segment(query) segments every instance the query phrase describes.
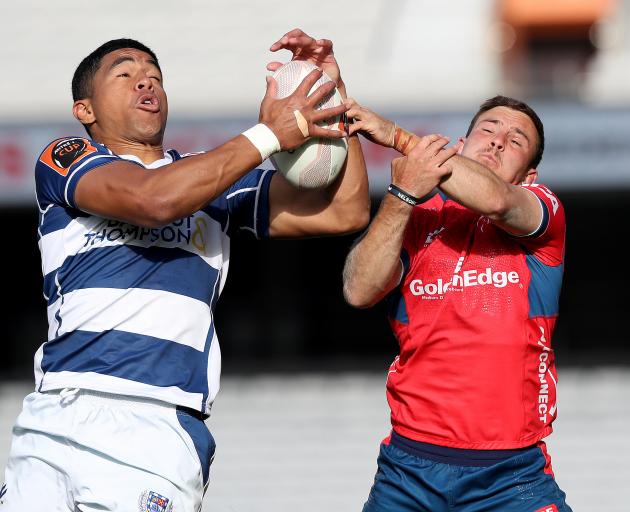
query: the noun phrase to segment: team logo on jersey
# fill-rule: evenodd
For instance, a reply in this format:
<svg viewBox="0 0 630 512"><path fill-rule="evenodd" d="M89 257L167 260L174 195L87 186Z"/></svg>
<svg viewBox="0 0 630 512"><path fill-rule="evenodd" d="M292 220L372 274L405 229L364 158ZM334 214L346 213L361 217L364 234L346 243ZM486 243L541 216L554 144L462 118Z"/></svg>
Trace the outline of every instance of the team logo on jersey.
<svg viewBox="0 0 630 512"><path fill-rule="evenodd" d="M538 509L534 512L558 512L558 510L555 504L552 504Z"/></svg>
<svg viewBox="0 0 630 512"><path fill-rule="evenodd" d="M421 296L424 298L442 298L447 291L456 292L462 292L464 288L479 286L491 285L496 288L503 288L510 284L516 284L520 283L520 275L515 271L493 271L492 267L488 267L481 271L475 269L463 271L461 274L455 273L450 280L446 280L439 278L436 282L426 283L421 279L415 279L410 282L409 287L411 293L415 296Z"/></svg>
<svg viewBox="0 0 630 512"><path fill-rule="evenodd" d="M46 148L40 158L40 161L62 176L66 176L70 167L77 162L86 156L97 151L97 150L88 139L75 137L77 138L64 139L55 141Z"/></svg>
<svg viewBox="0 0 630 512"><path fill-rule="evenodd" d="M425 248L427 246L435 240L445 228L443 226L441 227L428 233L427 237L424 244Z"/></svg>
<svg viewBox="0 0 630 512"><path fill-rule="evenodd" d="M546 339L544 327L540 326L541 335L537 343L541 348L538 358L538 376L540 384L537 403L537 410L539 414L539 420L543 423L548 423L548 415L553 418L556 414L557 404L550 405L550 383L552 382L555 388L558 386L551 370L551 363L550 359L551 349Z"/></svg>
<svg viewBox="0 0 630 512"><path fill-rule="evenodd" d="M153 491L145 491L140 495L139 504L139 512L172 512L173 508L172 502L167 498Z"/></svg>

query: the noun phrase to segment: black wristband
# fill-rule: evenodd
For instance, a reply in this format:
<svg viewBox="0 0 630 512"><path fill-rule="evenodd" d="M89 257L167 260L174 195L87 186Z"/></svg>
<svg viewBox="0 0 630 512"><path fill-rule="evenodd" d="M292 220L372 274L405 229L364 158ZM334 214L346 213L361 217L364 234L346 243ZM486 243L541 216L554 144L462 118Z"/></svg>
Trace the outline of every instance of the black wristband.
<svg viewBox="0 0 630 512"><path fill-rule="evenodd" d="M422 203L424 198L418 198L409 194L398 187L392 183L388 187L387 191L409 205L416 206Z"/></svg>

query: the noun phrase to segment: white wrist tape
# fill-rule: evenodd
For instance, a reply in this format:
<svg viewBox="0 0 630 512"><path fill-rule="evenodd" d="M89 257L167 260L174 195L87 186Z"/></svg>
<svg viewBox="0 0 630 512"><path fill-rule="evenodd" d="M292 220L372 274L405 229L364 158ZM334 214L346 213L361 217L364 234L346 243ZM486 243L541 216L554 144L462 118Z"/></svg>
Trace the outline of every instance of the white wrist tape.
<svg viewBox="0 0 630 512"><path fill-rule="evenodd" d="M278 139L270 128L263 123L259 123L242 133L245 137L247 137L260 153L263 161L267 159L271 155L281 150L280 143Z"/></svg>

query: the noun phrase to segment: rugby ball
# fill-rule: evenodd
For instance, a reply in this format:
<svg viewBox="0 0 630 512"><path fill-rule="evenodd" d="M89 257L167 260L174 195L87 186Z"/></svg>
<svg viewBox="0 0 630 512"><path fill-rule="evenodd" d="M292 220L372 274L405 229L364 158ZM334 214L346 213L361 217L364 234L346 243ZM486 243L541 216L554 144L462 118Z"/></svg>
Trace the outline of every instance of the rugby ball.
<svg viewBox="0 0 630 512"><path fill-rule="evenodd" d="M347 154L348 144L346 139L330 139L316 137L308 139L302 146L292 150L280 152L272 155L270 159L276 169L285 176L288 181L298 188L312 189L325 187L335 180L344 164ZM292 94L302 81L316 66L310 62L298 60L292 60L282 66L272 75L278 86L277 98L283 98ZM319 105L318 109L335 107L344 103L336 87L333 92ZM330 129L344 129L342 118L339 116L325 121L321 126ZM331 79L324 73L312 88L309 94Z"/></svg>

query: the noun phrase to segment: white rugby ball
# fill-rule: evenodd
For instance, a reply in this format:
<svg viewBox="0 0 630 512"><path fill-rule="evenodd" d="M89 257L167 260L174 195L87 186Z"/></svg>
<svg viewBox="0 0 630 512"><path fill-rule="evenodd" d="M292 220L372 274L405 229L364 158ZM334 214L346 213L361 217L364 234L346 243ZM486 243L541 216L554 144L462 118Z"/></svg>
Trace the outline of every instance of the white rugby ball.
<svg viewBox="0 0 630 512"><path fill-rule="evenodd" d="M348 144L346 139L331 139L316 137L309 139L301 146L293 150L280 152L272 155L270 159L277 170L286 177L288 181L297 187L310 189L325 187L335 180L344 164L347 154ZM293 60L283 65L273 74L278 86L277 98L283 98L292 94L302 81L316 66L308 61ZM343 103L341 96L335 87L333 94L329 95L325 101L318 105L318 109L335 107ZM340 115L324 122L319 125L329 129L344 129ZM309 94L325 83L332 80L324 73L314 85Z"/></svg>

